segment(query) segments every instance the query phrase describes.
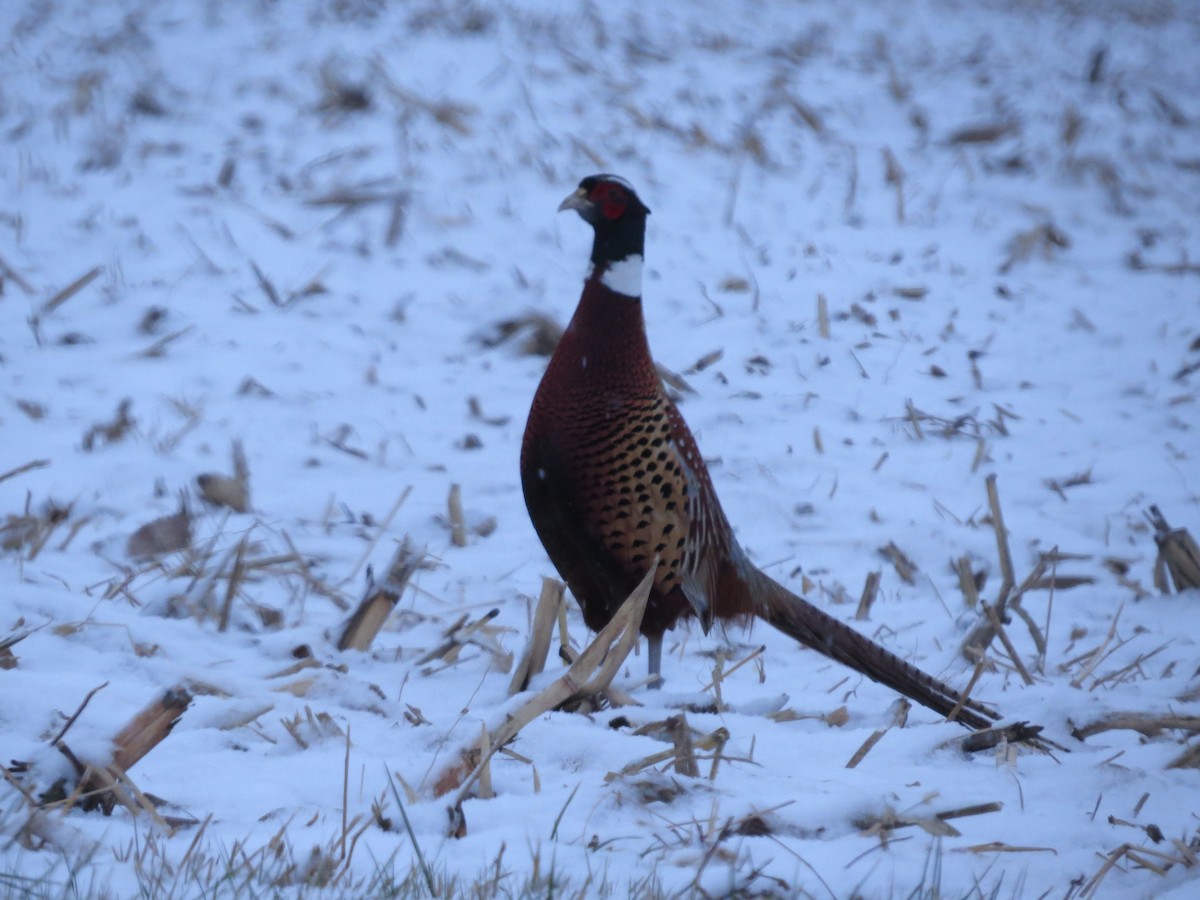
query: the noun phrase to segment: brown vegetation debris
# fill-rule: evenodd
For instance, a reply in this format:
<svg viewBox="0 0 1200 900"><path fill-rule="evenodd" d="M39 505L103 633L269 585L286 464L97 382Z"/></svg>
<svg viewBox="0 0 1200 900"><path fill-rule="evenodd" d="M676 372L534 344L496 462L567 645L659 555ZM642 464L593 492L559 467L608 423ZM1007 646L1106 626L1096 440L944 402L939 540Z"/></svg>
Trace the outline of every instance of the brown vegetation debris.
<svg viewBox="0 0 1200 900"><path fill-rule="evenodd" d="M18 644L35 631L37 628L20 628L0 639L0 670L9 670L17 668L19 661L11 648ZM23 620L18 622L18 626L23 625Z"/></svg>
<svg viewBox="0 0 1200 900"><path fill-rule="evenodd" d="M136 420L129 413L133 399L125 398L120 401L113 419L108 422L95 423L85 434L82 440L82 449L89 452L93 450L98 439L106 445L118 442L125 438L136 425Z"/></svg>
<svg viewBox="0 0 1200 900"><path fill-rule="evenodd" d="M564 600L565 585L556 579L545 577L535 610L527 644L520 661L515 668L508 690L510 696L527 689L531 679L544 670L553 634Z"/></svg>
<svg viewBox="0 0 1200 900"><path fill-rule="evenodd" d="M94 694L106 685L102 685L89 693L74 714L69 718L51 744L67 758L75 770L77 779L73 787L68 787L66 780L62 778L38 798L41 805L61 805L68 809L76 804L85 810L99 808L108 816L119 802L135 815L144 810L157 818L152 799L141 793L125 773L166 738L191 703L191 694L181 685L170 688L132 718L113 739L111 760L104 762L80 759L63 740Z"/></svg>
<svg viewBox="0 0 1200 900"><path fill-rule="evenodd" d="M636 730L635 734L653 736L671 743L671 747L629 763L618 772L608 772L604 778L607 783L635 774L653 766L669 763L675 774L693 778L701 776L696 750L710 753L706 758L713 762L707 779L715 779L725 746L730 738L729 730L721 727L706 735L692 730L684 714L680 713L665 720L649 723Z"/></svg>
<svg viewBox="0 0 1200 900"><path fill-rule="evenodd" d="M29 319L29 323L36 341L40 346L42 342L41 329L41 322L43 318L49 315L94 281L103 271L102 267L96 266L48 298ZM5 270L11 277L14 273L6 265Z"/></svg>
<svg viewBox="0 0 1200 900"><path fill-rule="evenodd" d="M415 550L409 537L405 536L395 552L382 582L377 584L370 578L363 598L343 629L337 643L337 650L365 650L369 648L406 588L408 582L424 557L424 552Z"/></svg>
<svg viewBox="0 0 1200 900"><path fill-rule="evenodd" d="M196 482L202 499L211 504L229 508L238 513L248 512L250 507L249 490L249 473L242 442L234 439L231 452L233 475L206 473L197 476Z"/></svg>
<svg viewBox="0 0 1200 900"><path fill-rule="evenodd" d="M886 836L900 828L917 826L934 836L959 836L960 832L947 822L951 819L981 815L1000 811L1003 807L1002 802L991 802L938 812L927 816L915 816L902 814L890 808L886 808L881 812L860 817L853 820L853 824L865 836L879 835Z"/></svg>
<svg viewBox="0 0 1200 900"><path fill-rule="evenodd" d="M1083 886L1077 896L1086 900L1096 896L1102 882L1109 872L1123 860L1135 867L1150 871L1163 878L1174 865L1182 865L1188 869L1196 867L1195 849L1180 842L1175 843L1175 855L1142 845L1123 843L1107 854L1101 866Z"/></svg>
<svg viewBox="0 0 1200 900"><path fill-rule="evenodd" d="M656 362L655 365L656 371L660 378L668 387L673 388L681 394L696 394L695 389L679 374Z"/></svg>
<svg viewBox="0 0 1200 900"><path fill-rule="evenodd" d="M456 798L451 807L452 834L466 833L461 804L481 774L491 755L509 743L527 725L551 710L559 709L605 692L637 642L642 618L659 561L656 556L646 575L593 641L574 661L567 671L508 717L505 722L487 736L487 752L468 747L458 754L457 759L438 774L433 785L435 796L442 796L457 788Z"/></svg>
<svg viewBox="0 0 1200 900"><path fill-rule="evenodd" d="M954 131L946 140L949 145L985 144L993 143L1011 135L1019 133L1021 129L1020 123L1015 120L999 120L995 121L973 124L964 126Z"/></svg>
<svg viewBox="0 0 1200 900"><path fill-rule="evenodd" d="M185 549L192 544L192 517L185 501L176 513L160 517L141 526L129 537L126 547L127 556L137 559L153 558Z"/></svg>
<svg viewBox="0 0 1200 900"><path fill-rule="evenodd" d="M331 715L325 712L314 713L310 706L305 705L303 718L298 710L291 719L285 718L280 719L281 724L301 749L307 749L313 744L332 738L345 738L346 735Z"/></svg>
<svg viewBox="0 0 1200 900"><path fill-rule="evenodd" d="M24 552L27 560L35 559L56 529L71 516L73 504L64 505L52 499L45 502L38 511L34 511L27 496L24 512L17 514L8 514L0 524L0 549L7 551Z"/></svg>
<svg viewBox="0 0 1200 900"><path fill-rule="evenodd" d="M0 482L7 480L27 472L47 467L51 464L49 460L41 459L36 459L4 472L0 473Z"/></svg>
<svg viewBox="0 0 1200 900"><path fill-rule="evenodd" d="M496 427L501 427L509 423L511 417L507 416L487 416L483 411L480 401L474 395L467 398L469 414L471 418L486 425Z"/></svg>
<svg viewBox="0 0 1200 900"><path fill-rule="evenodd" d="M461 649L468 644L476 646L492 654L496 669L505 672L512 667L512 654L505 651L495 638L500 629L490 624L499 614L499 609L492 609L472 622L467 614L460 616L444 633L444 640L436 647L426 652L416 662L416 666L425 665L435 660L440 660L447 666L456 663Z"/></svg>
<svg viewBox="0 0 1200 900"><path fill-rule="evenodd" d="M1067 500L1066 489L1092 483L1092 471L1088 470L1065 477L1044 479L1044 485L1056 493L1065 501Z"/></svg>
<svg viewBox="0 0 1200 900"><path fill-rule="evenodd" d="M554 351L562 334L562 327L553 319L543 314L531 312L522 316L501 320L493 324L489 330L478 337L479 342L486 348L493 348L510 341L520 336L521 340L516 349L522 355L550 357Z"/></svg>
<svg viewBox="0 0 1200 900"><path fill-rule="evenodd" d="M709 352L700 357L691 367L685 370L684 374L693 375L701 372L722 359L724 355L724 349L718 349Z"/></svg>
<svg viewBox="0 0 1200 900"><path fill-rule="evenodd" d="M1043 731L1043 727L1025 722L1017 722L1008 725L995 727L971 733L956 740L963 751L969 754L993 749L1003 744L1024 744L1041 748L1044 740L1037 737ZM1047 745L1058 747L1053 742L1045 741Z"/></svg>
<svg viewBox="0 0 1200 900"><path fill-rule="evenodd" d="M1185 749L1183 753L1166 764L1165 769L1182 769L1186 768L1195 769L1200 769L1200 744L1196 744Z"/></svg>
<svg viewBox="0 0 1200 900"><path fill-rule="evenodd" d="M354 113L369 110L373 104L370 90L367 85L349 81L333 70L334 66L328 60L319 67L319 78L322 95L316 109L328 113Z"/></svg>
<svg viewBox="0 0 1200 900"><path fill-rule="evenodd" d="M1073 728L1072 736L1081 741L1100 733L1112 730L1133 730L1146 737L1152 738L1160 736L1165 730L1180 730L1192 735L1200 733L1200 716L1169 713L1118 712L1106 715L1086 725Z"/></svg>
<svg viewBox="0 0 1200 900"><path fill-rule="evenodd" d="M893 542L889 541L887 545L878 549L880 555L892 563L898 576L907 584L911 585L915 584L915 575L918 570L917 565Z"/></svg>
<svg viewBox="0 0 1200 900"><path fill-rule="evenodd" d="M845 767L849 769L855 768L885 735L891 728L896 727L902 728L906 723L908 714L911 709L911 703L904 698L900 698L893 705L891 722L883 728L873 732L847 762Z"/></svg>
<svg viewBox="0 0 1200 900"><path fill-rule="evenodd" d="M1017 615L1024 623L1034 643L1037 653L1034 666L1037 671L1042 671L1046 654L1046 640L1041 628L1021 605L1022 598L1029 591L1042 586L1053 592L1058 585L1058 562L1079 557L1061 553L1056 546L1047 553L1043 553L1029 575L1018 585L1015 580L1015 573L995 475L985 478L989 507L989 517L994 531L1002 580L993 605L980 601L982 615L979 622L968 634L961 644L961 651L968 660L974 662L981 661L992 641L999 636L1018 670L1028 685L1032 679L1012 644L1002 632L1010 613Z"/></svg>
<svg viewBox="0 0 1200 900"><path fill-rule="evenodd" d="M998 269L1001 274L1009 272L1016 264L1026 262L1038 255L1047 260L1052 259L1056 250L1070 248L1071 239L1053 223L1044 222L1018 233L1011 238L1007 247L1007 257Z"/></svg>
<svg viewBox="0 0 1200 900"><path fill-rule="evenodd" d="M1170 593L1172 583L1176 593L1190 589L1200 588L1200 546L1185 528L1172 529L1157 506L1151 506L1147 516L1155 530L1154 537L1158 552L1154 568L1154 584L1162 593Z"/></svg>

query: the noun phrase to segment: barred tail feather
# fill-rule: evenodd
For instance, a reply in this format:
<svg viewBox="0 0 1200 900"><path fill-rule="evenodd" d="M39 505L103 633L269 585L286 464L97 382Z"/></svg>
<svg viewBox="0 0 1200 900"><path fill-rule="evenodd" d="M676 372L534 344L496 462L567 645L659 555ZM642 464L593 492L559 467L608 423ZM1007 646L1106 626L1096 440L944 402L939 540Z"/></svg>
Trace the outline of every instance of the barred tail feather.
<svg viewBox="0 0 1200 900"><path fill-rule="evenodd" d="M864 675L943 715L949 715L963 698L955 689L927 674L785 588L760 571L754 570L749 574L750 592L755 602L757 615L774 627L837 662L844 664ZM978 702L967 700L959 709L955 720L974 730L990 728L1000 713Z"/></svg>

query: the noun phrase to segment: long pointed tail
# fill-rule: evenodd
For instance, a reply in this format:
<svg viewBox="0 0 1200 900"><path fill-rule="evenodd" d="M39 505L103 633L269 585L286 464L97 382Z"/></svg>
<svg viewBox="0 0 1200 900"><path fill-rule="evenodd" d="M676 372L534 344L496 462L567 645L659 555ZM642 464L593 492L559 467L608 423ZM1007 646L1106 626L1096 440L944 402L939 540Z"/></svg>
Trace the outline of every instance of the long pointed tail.
<svg viewBox="0 0 1200 900"><path fill-rule="evenodd" d="M941 714L949 715L963 698L956 690L927 674L785 588L757 569L748 573L749 586L756 614L777 629L825 655ZM989 728L999 716L998 712L968 699L958 710L955 720L975 730Z"/></svg>

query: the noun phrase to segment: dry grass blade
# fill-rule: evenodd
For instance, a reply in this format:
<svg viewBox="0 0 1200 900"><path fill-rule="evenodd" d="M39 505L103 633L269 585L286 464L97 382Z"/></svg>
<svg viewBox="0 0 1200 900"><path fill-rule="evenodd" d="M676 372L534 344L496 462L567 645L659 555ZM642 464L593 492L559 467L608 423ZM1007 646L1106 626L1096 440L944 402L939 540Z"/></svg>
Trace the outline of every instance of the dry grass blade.
<svg viewBox="0 0 1200 900"><path fill-rule="evenodd" d="M995 535L1002 580L995 604L995 613L999 618L1004 616L1015 581L1014 568L996 482L996 474L989 474L985 480L991 520ZM990 645L996 634L991 618L985 614L981 621L968 634L961 644L960 650L968 660L975 661Z"/></svg>
<svg viewBox="0 0 1200 900"><path fill-rule="evenodd" d="M146 358L160 358L164 356L168 347L176 341L193 331L195 326L190 325L164 336L136 354L138 356Z"/></svg>
<svg viewBox="0 0 1200 900"><path fill-rule="evenodd" d="M250 264L258 285L267 299L273 306L282 308L286 305L274 285L258 266L255 262L251 261Z"/></svg>
<svg viewBox="0 0 1200 900"><path fill-rule="evenodd" d="M659 561L657 555L646 575L609 622L564 674L519 709L492 734L490 745L492 754L512 740L520 730L540 716L572 699L595 693L608 685L636 643L642 618ZM458 791L452 808L460 817L461 805L479 776L486 759L481 759L470 772L463 774L460 761L438 779L434 789L436 796L443 796L457 787Z"/></svg>
<svg viewBox="0 0 1200 900"><path fill-rule="evenodd" d="M1124 604L1121 604L1113 617L1108 632L1100 645L1082 656L1063 664L1060 668L1064 670L1077 662L1083 662L1083 666L1078 674L1070 680L1072 687L1079 688L1085 679L1090 676L1108 654L1105 652L1116 637L1116 632Z"/></svg>
<svg viewBox="0 0 1200 900"><path fill-rule="evenodd" d="M409 199L407 194L395 196L391 202L391 209L385 232L384 241L385 247L394 248L403 234L406 217L406 212Z"/></svg>
<svg viewBox="0 0 1200 900"><path fill-rule="evenodd" d="M689 767L686 762L681 763L680 752L691 755L695 771L690 777L700 777L694 751L713 751L713 769L710 775L710 781L715 776L716 766L723 748L730 738L730 733L723 727L699 738L692 737L685 717L681 715L655 724L666 729L665 735L672 740L672 747L636 760L626 765L618 772L610 772L605 775L605 782L609 783L670 761L677 774L690 774L680 769ZM689 729L687 737L683 738L678 734L679 728ZM643 727L637 733L645 733L647 728Z"/></svg>
<svg viewBox="0 0 1200 900"><path fill-rule="evenodd" d="M36 318L40 318L50 314L97 278L102 273L102 267L97 266L75 280L49 298L38 311Z"/></svg>
<svg viewBox="0 0 1200 900"><path fill-rule="evenodd" d="M415 852L428 889L431 897L436 897L438 894L431 870L426 862L416 835L412 827L406 808L393 779L390 772L385 770L393 796L401 813L404 825Z"/></svg>
<svg viewBox="0 0 1200 900"><path fill-rule="evenodd" d="M995 609L985 601L981 601L981 606L991 626L992 630L1000 639L1010 659L1025 683L1030 686L1034 681L1021 659L1020 655L1011 641Z"/></svg>
<svg viewBox="0 0 1200 900"><path fill-rule="evenodd" d="M0 473L0 482L4 481L22 474L29 471L47 467L51 464L49 460L41 459L31 461L6 472Z"/></svg>
<svg viewBox="0 0 1200 900"><path fill-rule="evenodd" d="M1158 714L1146 713L1113 713L1100 718L1091 723L1073 729L1072 734L1076 739L1083 740L1097 734L1112 730L1132 730L1150 738L1159 737L1165 730L1182 730L1194 735L1200 732L1200 716L1169 713Z"/></svg>
<svg viewBox="0 0 1200 900"><path fill-rule="evenodd" d="M1004 805L999 802L990 802L940 812L930 816L911 816L900 814L890 808L881 813L856 819L852 822L865 836L886 834L903 827L918 826L933 836L958 836L959 832L947 823L950 819L987 814L1000 811Z"/></svg>
<svg viewBox="0 0 1200 900"><path fill-rule="evenodd" d="M227 632L232 611L233 602L241 586L245 569L244 562L250 533L246 532L238 543L235 550L218 623L218 632L223 633Z"/></svg>
<svg viewBox="0 0 1200 900"><path fill-rule="evenodd" d="M883 152L885 167L885 180L887 184L894 187L896 195L896 212L897 222L903 223L905 219L904 185L905 171L890 148L884 147Z"/></svg>
<svg viewBox="0 0 1200 900"><path fill-rule="evenodd" d="M351 605L342 597L340 593L320 579L313 573L311 563L302 556L287 532L283 530L281 534L291 553L284 561L292 563L290 572L296 575L312 590L319 595L328 598L340 611L347 611Z"/></svg>
<svg viewBox="0 0 1200 900"><path fill-rule="evenodd" d="M1082 898L1094 897L1101 883L1108 873L1125 854L1131 849L1131 844L1123 843L1107 855L1104 862L1094 875L1087 881L1079 895Z"/></svg>
<svg viewBox="0 0 1200 900"><path fill-rule="evenodd" d="M1053 847L1019 846L1010 845L997 841L982 844L978 844L960 848L961 852L980 853L995 853L999 852L1008 853L1047 852L1058 856L1058 851Z"/></svg>
<svg viewBox="0 0 1200 900"><path fill-rule="evenodd" d="M424 665L436 659L443 659L449 664L455 661L461 648L469 643L479 646L497 656L504 656L503 651L492 643L481 641L477 636L487 625L499 615L499 609L492 609L474 621L466 622L467 616L462 617L445 632L445 640L435 648L425 653L416 661L416 665ZM511 665L511 656L507 662Z"/></svg>
<svg viewBox="0 0 1200 900"><path fill-rule="evenodd" d="M365 595L343 629L337 643L338 650L368 650L405 590L408 582L424 558L424 552L415 550L409 537L405 536L396 550L388 567L384 580L378 584L370 583Z"/></svg>
<svg viewBox="0 0 1200 900"><path fill-rule="evenodd" d="M1113 671L1097 676L1088 690L1093 691L1099 687L1108 683L1120 683L1133 674L1138 674L1143 678L1147 677L1142 669L1143 664L1167 648L1173 641L1167 641L1149 652L1141 653L1131 662Z"/></svg>
<svg viewBox="0 0 1200 900"><path fill-rule="evenodd" d="M1001 615L1005 611L1008 595L1015 582L1015 576L1011 553L1009 546L1007 530L1002 513L995 474L989 474L985 480L990 512L997 543L998 556L1003 580L996 604L997 610Z"/></svg>
<svg viewBox="0 0 1200 900"><path fill-rule="evenodd" d="M510 696L527 689L530 679L544 670L560 607L564 598L565 585L556 579L545 577L543 581L530 632L530 637L522 657L516 668L508 690Z"/></svg>
<svg viewBox="0 0 1200 900"><path fill-rule="evenodd" d="M906 417L913 426L915 436L919 440L924 440L924 433L920 423L925 414L921 413L910 400L905 400Z"/></svg>
<svg viewBox="0 0 1200 900"><path fill-rule="evenodd" d="M1020 131L1020 123L1014 120L1002 120L970 125L962 127L952 133L947 139L947 143L951 145L978 144L993 143Z"/></svg>
<svg viewBox="0 0 1200 900"><path fill-rule="evenodd" d="M892 720L885 728L877 730L864 742L846 764L846 768L850 769L855 768L884 736L893 727L903 727L906 722L908 713L911 709L911 704L904 697L896 701Z"/></svg>
<svg viewBox="0 0 1200 900"><path fill-rule="evenodd" d="M31 296L36 293L35 289L14 269L0 256L0 288L2 288L2 281L6 278L15 284L27 295Z"/></svg>
<svg viewBox="0 0 1200 900"><path fill-rule="evenodd" d="M947 721L956 721L962 710L970 700L971 694L983 672L987 661L986 655L980 652L976 661L971 677L952 708L946 717Z"/></svg>
<svg viewBox="0 0 1200 900"><path fill-rule="evenodd" d="M722 682L726 680L735 672L750 662L760 657L766 650L766 645L761 645L745 657L726 670L722 670L720 674L720 679ZM700 690L705 692L711 689L716 685L716 681L711 681Z"/></svg>
<svg viewBox="0 0 1200 900"><path fill-rule="evenodd" d="M390 526L396 515L411 493L413 489L412 485L408 485L397 499L380 524L375 535L371 540L347 577L345 583L354 579L365 564L376 546ZM289 545L295 553L295 547L288 538Z"/></svg>

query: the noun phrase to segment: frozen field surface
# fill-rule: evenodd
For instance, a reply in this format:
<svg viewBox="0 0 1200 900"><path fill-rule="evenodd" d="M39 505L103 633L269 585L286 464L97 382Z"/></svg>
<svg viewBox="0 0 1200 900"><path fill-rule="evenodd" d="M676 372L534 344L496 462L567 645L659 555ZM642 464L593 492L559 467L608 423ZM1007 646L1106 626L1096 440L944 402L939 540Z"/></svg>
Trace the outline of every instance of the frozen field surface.
<svg viewBox="0 0 1200 900"><path fill-rule="evenodd" d="M14 896L321 897L444 896L1193 897L1200 893L1200 592L1156 588L1153 504L1172 526L1200 534L1200 9L1190 2L606 2L10 0L0 8L0 753L0 891ZM650 207L645 305L653 354L669 372L740 542L769 574L939 678L964 688L977 669L961 647L985 613L964 596L965 581L994 604L1004 576L985 481L994 475L1020 598L971 691L1012 721L1036 722L1063 750L962 750L964 729L918 707L896 726L895 695L769 629L681 627L666 637L663 690L646 690L644 644L614 681L637 705L539 714L490 765L490 788L463 801L458 838L437 787L490 730L564 671L556 651L527 694L508 696L544 576L554 574L524 511L516 460L529 403L545 364L538 323L565 324L579 295L591 230L557 203L598 170L626 176ZM129 770L109 816L70 793L80 764L109 765L117 733L168 694L186 706L173 730ZM368 650L337 650L341 628L405 536L428 554ZM697 744L699 778L681 773L663 721L683 714ZM591 640L569 596L564 623L576 651ZM866 618L854 618L869 573L882 576ZM491 612L459 649L437 650Z"/></svg>

